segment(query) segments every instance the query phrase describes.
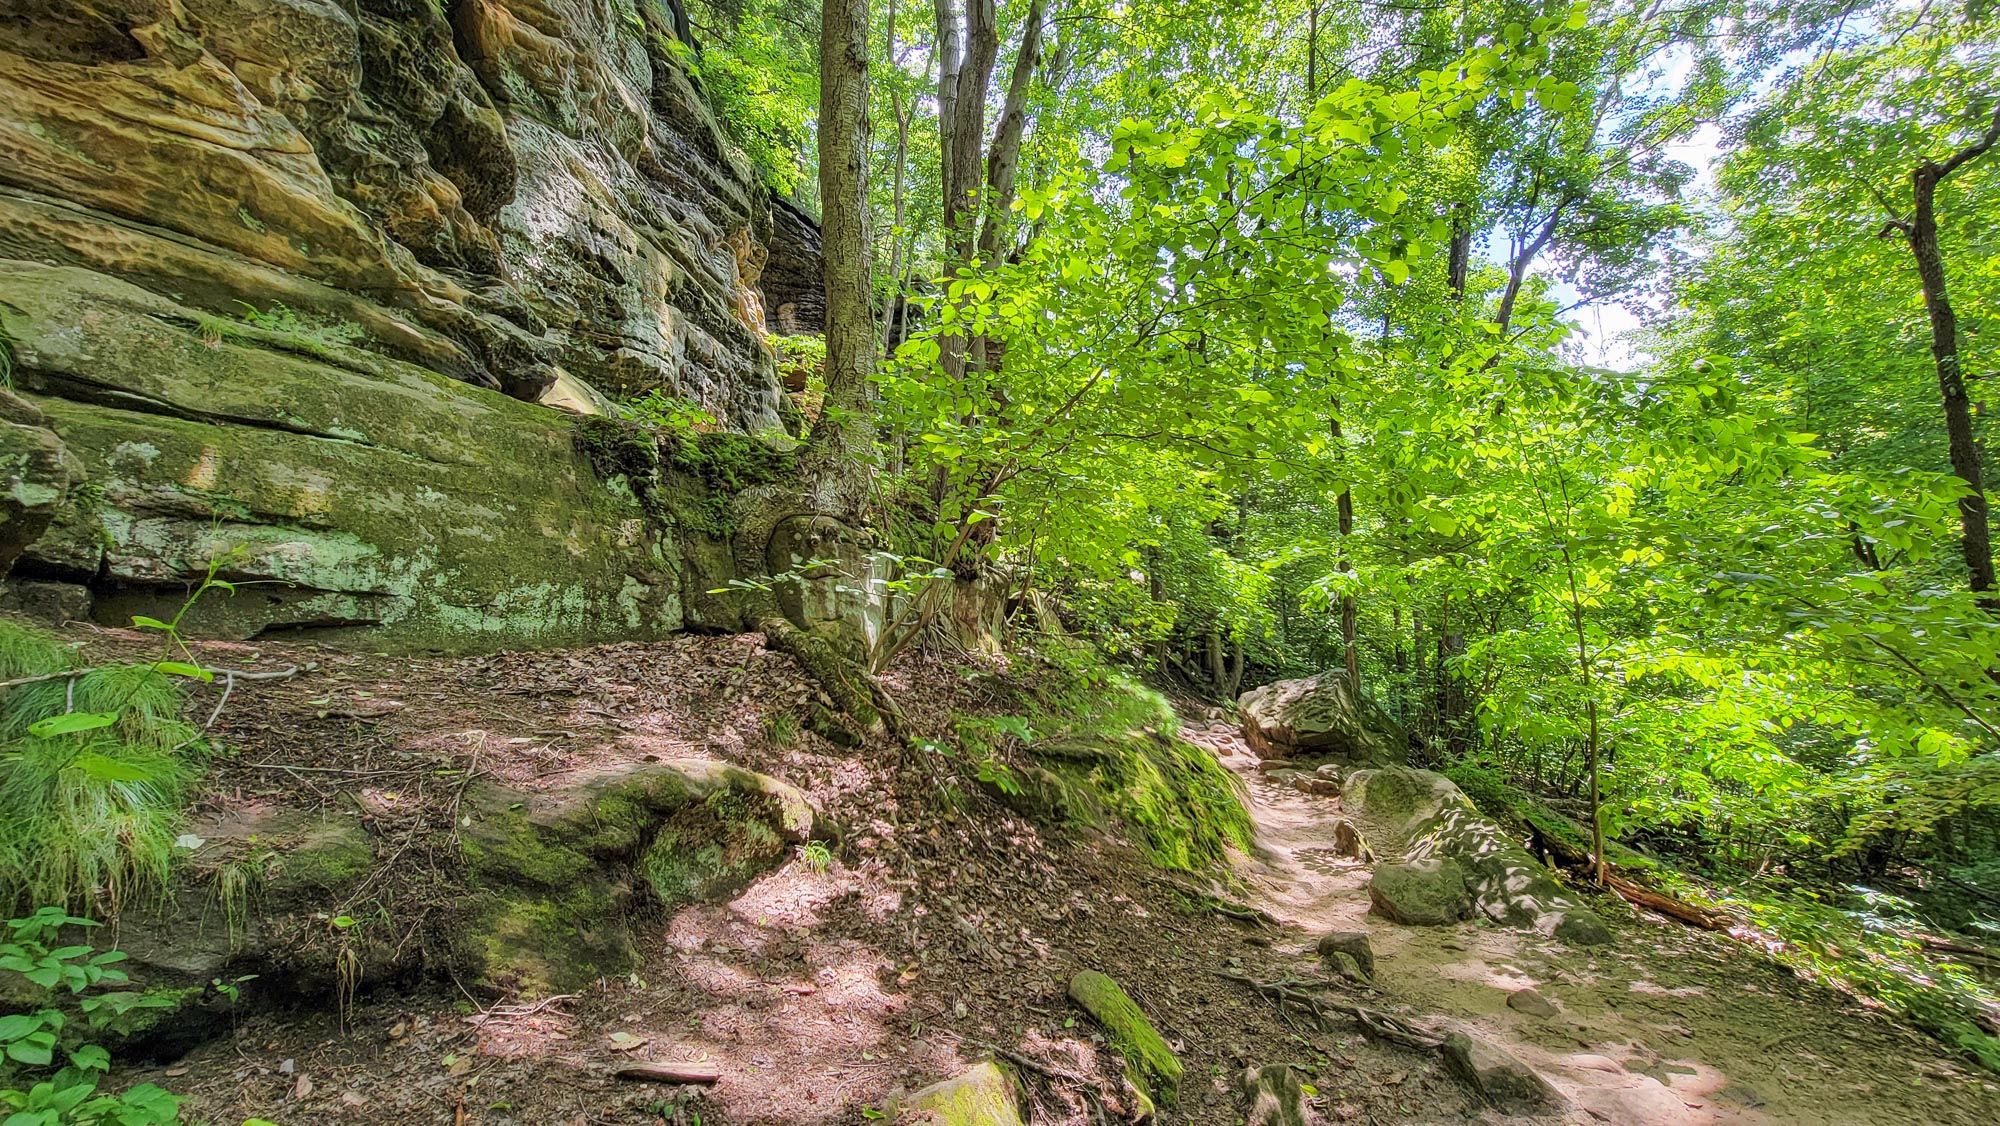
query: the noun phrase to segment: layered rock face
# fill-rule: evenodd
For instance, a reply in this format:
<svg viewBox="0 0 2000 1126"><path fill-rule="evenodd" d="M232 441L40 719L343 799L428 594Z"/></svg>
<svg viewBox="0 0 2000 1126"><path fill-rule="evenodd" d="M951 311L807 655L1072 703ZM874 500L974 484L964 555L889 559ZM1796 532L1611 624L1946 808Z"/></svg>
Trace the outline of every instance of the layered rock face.
<svg viewBox="0 0 2000 1126"><path fill-rule="evenodd" d="M226 575L270 584L243 593L213 625L237 637L280 628L394 626L392 642L459 647L645 635L682 626L676 533L577 454L572 415L653 388L696 403L733 430L757 435L783 426L760 286L771 233L770 205L752 169L726 142L681 61L669 14L655 0L11 0L0 7L0 352L23 403L4 415L23 509L0 534L22 540L17 575L89 585L102 621L174 600L217 552L233 552Z"/></svg>

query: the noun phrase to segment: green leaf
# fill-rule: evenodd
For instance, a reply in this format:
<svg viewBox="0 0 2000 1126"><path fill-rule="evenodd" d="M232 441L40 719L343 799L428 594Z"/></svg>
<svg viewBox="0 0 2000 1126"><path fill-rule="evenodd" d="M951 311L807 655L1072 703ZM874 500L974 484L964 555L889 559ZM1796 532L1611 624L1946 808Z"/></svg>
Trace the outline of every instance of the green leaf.
<svg viewBox="0 0 2000 1126"><path fill-rule="evenodd" d="M211 682L215 679L213 673L196 665L184 662L170 661L155 662L151 667L156 671L164 674L181 676Z"/></svg>
<svg viewBox="0 0 2000 1126"><path fill-rule="evenodd" d="M29 726L28 734L40 738L46 738L112 726L117 720L117 715L113 713L72 712L39 720Z"/></svg>
<svg viewBox="0 0 2000 1126"><path fill-rule="evenodd" d="M175 628L168 623L152 617L143 615L135 615L132 619L133 626L140 628L170 631Z"/></svg>

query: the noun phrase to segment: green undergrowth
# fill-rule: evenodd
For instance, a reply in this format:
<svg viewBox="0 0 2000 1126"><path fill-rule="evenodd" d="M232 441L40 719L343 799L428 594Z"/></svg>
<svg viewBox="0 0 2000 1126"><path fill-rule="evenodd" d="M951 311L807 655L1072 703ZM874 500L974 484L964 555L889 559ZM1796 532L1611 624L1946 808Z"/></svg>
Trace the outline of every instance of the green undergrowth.
<svg viewBox="0 0 2000 1126"><path fill-rule="evenodd" d="M1932 930L1912 903L1863 888L1835 894L1752 883L1726 890L1609 841L1606 850L1616 869L1646 871L1648 882L1681 899L1750 921L1758 947L1800 976L1828 984L1887 1007L1990 1070L2000 1072L2000 1040L1984 1029L2000 1016L2000 994L1971 969L1929 949L1917 935ZM1461 763L1442 770L1482 811L1525 839L1537 833L1560 849L1588 854L1588 830L1511 783L1499 770L1477 763Z"/></svg>
<svg viewBox="0 0 2000 1126"><path fill-rule="evenodd" d="M1440 773L1454 782L1479 810L1520 840L1531 840L1537 836L1557 850L1573 856L1587 854L1591 848L1588 827L1567 816L1508 779L1504 773L1488 765L1466 761L1443 768ZM1620 869L1646 871L1658 867L1657 861L1614 840L1606 840L1606 852L1610 861Z"/></svg>
<svg viewBox="0 0 2000 1126"><path fill-rule="evenodd" d="M1068 642L1045 642L1028 679L1020 715L959 717L956 727L960 745L977 766L981 783L1019 811L1043 821L1092 828L1119 827L1157 866L1180 870L1203 870L1222 861L1230 849L1249 850L1252 831L1239 784L1207 751L1177 737L1178 722L1165 697L1103 666L1090 650Z"/></svg>
<svg viewBox="0 0 2000 1126"><path fill-rule="evenodd" d="M122 665L0 690L0 903L17 910L44 904L116 909L120 904L164 891L185 803L205 748L198 731L180 717L184 697L171 678L146 665ZM0 620L0 681L78 670L76 653L48 633ZM117 717L103 726L59 732L31 733L38 720L94 714Z"/></svg>
<svg viewBox="0 0 2000 1126"><path fill-rule="evenodd" d="M1680 898L1750 920L1770 957L1805 978L1825 983L1887 1007L1992 1072L2000 1073L2000 1040L1986 1030L2000 1018L2000 991L1948 952L1929 949L1919 935L1932 931L1908 901L1861 887L1832 893L1755 884L1719 889L1669 869L1662 869L1656 882Z"/></svg>

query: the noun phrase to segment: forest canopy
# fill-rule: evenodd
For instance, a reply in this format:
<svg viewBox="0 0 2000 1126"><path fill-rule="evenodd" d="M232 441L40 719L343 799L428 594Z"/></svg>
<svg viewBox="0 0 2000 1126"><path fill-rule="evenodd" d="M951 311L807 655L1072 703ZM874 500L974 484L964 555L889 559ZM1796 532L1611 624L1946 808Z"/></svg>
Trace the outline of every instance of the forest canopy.
<svg viewBox="0 0 2000 1126"><path fill-rule="evenodd" d="M2000 898L2000 624L1982 473L2000 214L2000 25L1982 3L1473 4L1448 8L1293 0L1205 9L1068 0L902 6L829 5L867 23L868 336L883 352L863 413L879 436L864 504L904 618L881 647L940 624L962 647L1000 651L1009 621L1051 624L1096 638L1115 658L1221 699L1255 683L1337 669L1411 733L1418 755L1503 806L1548 801L1580 811L1600 864L1611 841L1669 859L1798 936L1835 918L1881 937L1916 916L1979 928ZM1992 1014L1981 986L1961 982L1962 1002ZM815 438L852 413L829 407Z"/></svg>

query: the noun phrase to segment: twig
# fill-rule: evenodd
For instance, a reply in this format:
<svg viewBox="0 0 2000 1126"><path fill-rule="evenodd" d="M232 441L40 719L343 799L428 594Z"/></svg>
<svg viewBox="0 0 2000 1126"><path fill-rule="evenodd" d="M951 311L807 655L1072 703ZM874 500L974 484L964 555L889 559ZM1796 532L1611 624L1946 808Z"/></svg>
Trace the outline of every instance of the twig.
<svg viewBox="0 0 2000 1126"><path fill-rule="evenodd" d="M331 774L356 777L366 777L409 773L420 768L415 766L406 768L366 770L304 766L271 762L249 764L250 769L272 769L298 773L305 772Z"/></svg>
<svg viewBox="0 0 2000 1126"><path fill-rule="evenodd" d="M200 671L216 676L224 676L254 681L283 680L317 668L313 662L284 669L259 672L202 667ZM113 666L99 666L0 680L0 690L18 686L60 680L73 681L94 673L127 666L117 665Z"/></svg>

